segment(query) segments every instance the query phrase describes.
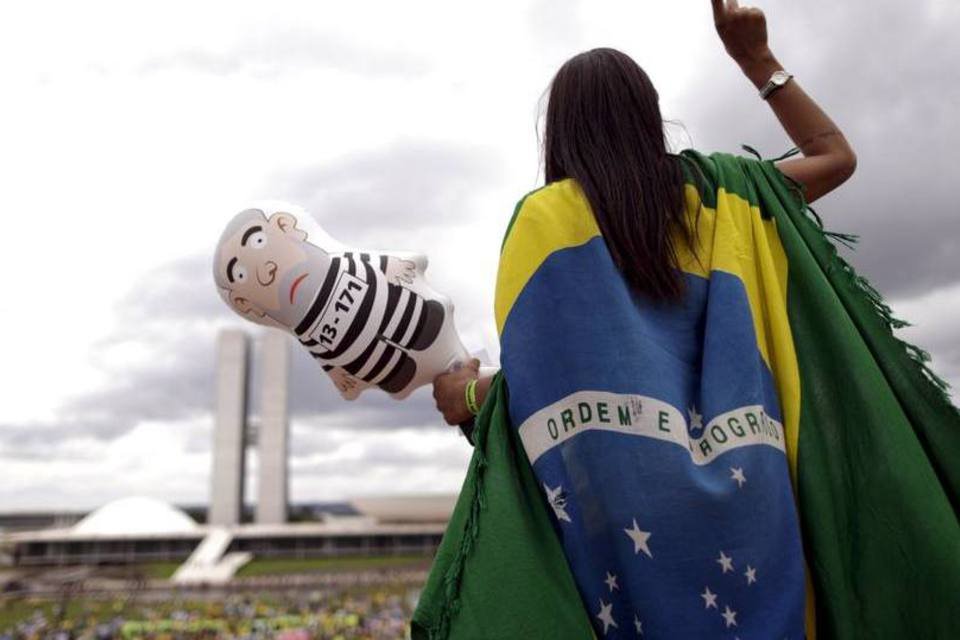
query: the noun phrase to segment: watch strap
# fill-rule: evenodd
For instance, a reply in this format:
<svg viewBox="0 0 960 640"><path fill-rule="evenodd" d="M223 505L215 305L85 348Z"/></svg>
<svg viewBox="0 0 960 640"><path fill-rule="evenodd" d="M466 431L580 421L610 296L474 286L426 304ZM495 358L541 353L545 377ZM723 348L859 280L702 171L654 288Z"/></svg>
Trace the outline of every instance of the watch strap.
<svg viewBox="0 0 960 640"><path fill-rule="evenodd" d="M793 78L792 74L781 69L774 72L771 77L761 89L759 93L760 97L765 100L774 92L778 89L786 85L789 80ZM782 77L785 76L780 82L778 78Z"/></svg>

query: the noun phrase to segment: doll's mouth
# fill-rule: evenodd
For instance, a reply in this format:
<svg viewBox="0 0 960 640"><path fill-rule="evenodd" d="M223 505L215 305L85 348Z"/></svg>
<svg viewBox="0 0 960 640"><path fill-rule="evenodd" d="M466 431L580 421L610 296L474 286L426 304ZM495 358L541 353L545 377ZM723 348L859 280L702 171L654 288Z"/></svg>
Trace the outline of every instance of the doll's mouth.
<svg viewBox="0 0 960 640"><path fill-rule="evenodd" d="M294 302L295 293L297 288L302 281L308 277L309 273L304 273L295 280L292 284L290 289L289 296L291 306Z"/></svg>

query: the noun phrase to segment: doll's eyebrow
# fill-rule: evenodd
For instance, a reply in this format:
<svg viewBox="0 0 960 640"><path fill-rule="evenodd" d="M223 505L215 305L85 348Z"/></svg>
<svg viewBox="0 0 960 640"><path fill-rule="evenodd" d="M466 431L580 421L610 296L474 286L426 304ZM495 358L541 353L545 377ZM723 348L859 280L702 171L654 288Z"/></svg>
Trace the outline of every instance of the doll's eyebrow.
<svg viewBox="0 0 960 640"><path fill-rule="evenodd" d="M234 283L234 279L233 270L234 267L237 262L237 258L233 257L228 263L226 270L227 277L230 283Z"/></svg>
<svg viewBox="0 0 960 640"><path fill-rule="evenodd" d="M241 240L240 246L245 246L246 243L250 236L257 232L263 231L261 226L253 226L244 233Z"/></svg>

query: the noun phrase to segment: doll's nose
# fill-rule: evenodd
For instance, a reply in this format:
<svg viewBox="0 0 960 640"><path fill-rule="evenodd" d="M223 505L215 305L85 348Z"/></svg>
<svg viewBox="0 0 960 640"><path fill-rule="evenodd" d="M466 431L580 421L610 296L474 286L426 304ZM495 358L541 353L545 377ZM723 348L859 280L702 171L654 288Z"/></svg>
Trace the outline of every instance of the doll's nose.
<svg viewBox="0 0 960 640"><path fill-rule="evenodd" d="M272 261L267 261L262 267L258 267L257 272L257 280L261 285L266 286L272 284L275 279L278 268L277 264Z"/></svg>

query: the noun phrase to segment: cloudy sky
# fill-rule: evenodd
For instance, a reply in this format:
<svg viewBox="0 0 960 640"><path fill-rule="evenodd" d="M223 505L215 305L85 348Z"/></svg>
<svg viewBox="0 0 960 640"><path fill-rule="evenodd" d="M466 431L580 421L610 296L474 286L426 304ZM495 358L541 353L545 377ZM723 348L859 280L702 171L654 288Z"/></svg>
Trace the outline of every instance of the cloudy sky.
<svg viewBox="0 0 960 640"><path fill-rule="evenodd" d="M337 239L356 246L427 252L430 281L455 299L457 324L469 349L497 352L491 302L499 242L516 200L539 183L537 120L550 77L567 57L594 46L616 46L633 56L652 76L674 146L739 153L745 142L774 157L792 146L767 107L725 54L714 33L708 0L559 2L510 0L501 2L163 2L35 2L6 5L0 27L0 193L6 208L0 254L4 286L0 306L0 511L46 508L85 509L123 495L146 494L181 503L205 503L208 497L216 332L227 326L256 330L228 312L215 292L209 269L212 248L226 219L253 199L274 198L302 205ZM855 178L816 206L829 229L861 234L859 248L842 254L884 294L898 316L915 324L897 333L931 351L935 371L960 388L960 216L953 192L960 176L953 154L960 148L959 5L953 0L901 3L764 0L774 53L845 131L860 159ZM472 449L438 418L427 388L402 403L371 393L352 405L339 400L325 376L307 356L293 352L291 492L293 501L459 490Z"/></svg>

